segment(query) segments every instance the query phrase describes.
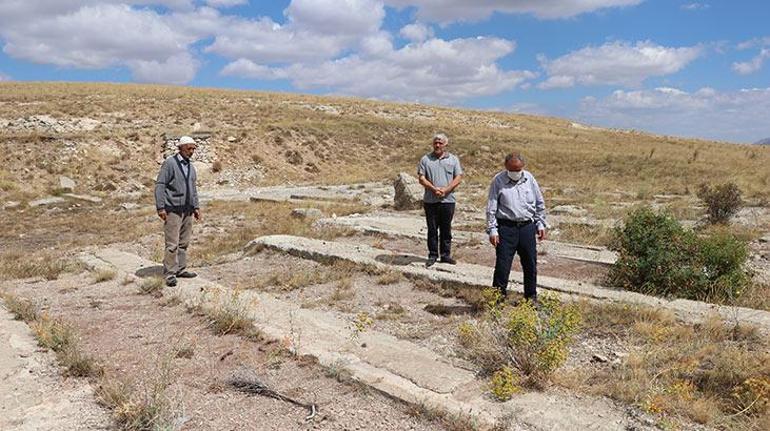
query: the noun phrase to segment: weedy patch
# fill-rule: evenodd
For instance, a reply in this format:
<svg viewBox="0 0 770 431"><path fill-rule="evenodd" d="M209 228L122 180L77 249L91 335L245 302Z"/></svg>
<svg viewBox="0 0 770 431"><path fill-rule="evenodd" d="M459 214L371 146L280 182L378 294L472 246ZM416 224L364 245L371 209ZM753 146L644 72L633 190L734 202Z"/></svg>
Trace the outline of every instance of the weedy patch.
<svg viewBox="0 0 770 431"><path fill-rule="evenodd" d="M498 373L492 386L503 398L512 394L514 381L519 377L524 385L535 387L545 386L553 372L566 361L573 336L579 328L581 317L580 312L575 304L561 304L554 295L543 294L540 299L540 304L536 308L530 301L525 301L513 307L502 307L498 305L499 292L488 288L485 292L487 298L485 314L477 321L465 321L458 329L458 335L461 348L459 353L479 366L482 372L488 375ZM507 374L513 372L519 375L515 378Z"/></svg>
<svg viewBox="0 0 770 431"><path fill-rule="evenodd" d="M400 271L393 270L389 270L378 276L376 280L377 284L382 285L389 285L401 282L406 279Z"/></svg>
<svg viewBox="0 0 770 431"><path fill-rule="evenodd" d="M117 272L114 270L106 269L102 269L97 271L94 275L94 283L99 283L108 281L113 280L117 276Z"/></svg>
<svg viewBox="0 0 770 431"><path fill-rule="evenodd" d="M584 330L596 337L614 337L636 347L618 366L576 371L588 374L575 380L558 378L560 382L571 388L611 397L640 407L649 412L673 417L684 416L696 422L721 428L765 429L770 422L770 414L767 407L770 400L770 343L754 327L724 321L716 316L698 325L687 325L679 322L670 314L646 307L618 304L593 304L585 303L581 305L585 317Z"/></svg>
<svg viewBox="0 0 770 431"><path fill-rule="evenodd" d="M54 280L58 278L61 273L77 269L71 261L49 254L32 255L19 252L7 252L5 253L0 253L0 279L10 280L11 279L20 279L36 277L43 277L47 280Z"/></svg>
<svg viewBox="0 0 770 431"><path fill-rule="evenodd" d="M39 306L34 301L17 296L10 293L1 293L0 297L3 301L5 308L14 315L14 319L23 321L27 323L33 322L39 318Z"/></svg>
<svg viewBox="0 0 770 431"><path fill-rule="evenodd" d="M143 280L139 285L140 292L146 294L156 296L162 296L162 292L165 286L165 280L161 277L148 277Z"/></svg>
<svg viewBox="0 0 770 431"><path fill-rule="evenodd" d="M211 328L217 335L238 334L247 338L255 340L261 340L265 338L263 333L255 327L249 315L249 308L252 304L245 300L242 296L242 291L237 289L229 293L225 293L226 298L219 297L219 294L214 294L215 299L212 301L214 305L202 307L202 311L210 320Z"/></svg>
<svg viewBox="0 0 770 431"><path fill-rule="evenodd" d="M174 429L174 423L180 412L179 402L168 393L168 388L175 382L175 376L168 361L164 361L157 369L157 373L141 385L136 385L124 380L103 378L96 390L97 399L105 406L112 410L115 420L122 429L130 431L163 430L169 430Z"/></svg>
<svg viewBox="0 0 770 431"><path fill-rule="evenodd" d="M86 354L80 349L76 333L73 327L57 319L53 319L46 315L42 315L38 319L31 322L31 327L40 346L47 348L55 352L59 363L65 368L65 374L78 377L84 377L99 376L104 372L101 366L97 364L95 360Z"/></svg>

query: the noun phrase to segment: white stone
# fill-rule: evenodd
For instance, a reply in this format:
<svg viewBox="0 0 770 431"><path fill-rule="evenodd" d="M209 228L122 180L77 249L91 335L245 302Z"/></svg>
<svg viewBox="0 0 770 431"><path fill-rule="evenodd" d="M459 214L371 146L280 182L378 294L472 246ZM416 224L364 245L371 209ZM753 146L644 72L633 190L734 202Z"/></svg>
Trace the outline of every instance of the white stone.
<svg viewBox="0 0 770 431"><path fill-rule="evenodd" d="M394 207L398 210L405 210L418 209L422 208L423 202L424 189L416 178L402 171L394 181Z"/></svg>
<svg viewBox="0 0 770 431"><path fill-rule="evenodd" d="M71 193L73 192L76 186L76 185L75 181L68 177L64 176L60 176L59 179L59 188L62 192Z"/></svg>

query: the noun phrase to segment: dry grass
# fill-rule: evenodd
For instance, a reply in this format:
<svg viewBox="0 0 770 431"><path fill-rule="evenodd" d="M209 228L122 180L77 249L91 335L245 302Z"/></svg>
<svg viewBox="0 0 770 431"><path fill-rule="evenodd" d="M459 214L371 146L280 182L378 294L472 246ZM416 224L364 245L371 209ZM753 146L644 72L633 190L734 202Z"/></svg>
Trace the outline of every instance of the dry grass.
<svg viewBox="0 0 770 431"><path fill-rule="evenodd" d="M682 416L699 423L722 428L760 429L770 422L767 406L770 401L770 346L766 337L762 337L755 328L722 321L717 316L699 325L688 325L677 322L670 313L646 307L614 304L595 305L583 303L586 329L592 336L618 338L636 347L619 366L587 371L576 371L560 376L559 381L566 386L599 395L604 395L642 407L646 411L675 417Z"/></svg>
<svg viewBox="0 0 770 431"><path fill-rule="evenodd" d="M165 286L165 282L164 278L160 277L147 277L139 284L139 288L142 293L156 296L160 296Z"/></svg>
<svg viewBox="0 0 770 431"><path fill-rule="evenodd" d="M242 291L238 289L228 293L215 293L212 301L213 305L205 305L200 308L203 314L208 317L211 328L216 335L237 334L252 340L261 340L265 338L261 331L255 327L253 321L249 316L249 307L254 305L242 297Z"/></svg>
<svg viewBox="0 0 770 431"><path fill-rule="evenodd" d="M268 277L257 279L247 287L253 289L263 290L266 289L284 291L290 291L313 285L317 285L335 282L339 291L348 291L352 286L352 279L361 268L355 264L345 261L336 261L328 264L323 264L307 268L303 268L294 270L277 272Z"/></svg>
<svg viewBox="0 0 770 431"><path fill-rule="evenodd" d="M77 377L90 377L102 375L103 370L94 359L83 352L80 348L75 328L57 319L52 318L47 315L43 315L31 323L31 327L40 346L50 349L55 352L59 363L65 370L65 374Z"/></svg>
<svg viewBox="0 0 770 431"><path fill-rule="evenodd" d="M385 285L396 284L406 279L400 271L393 270L389 270L378 276L376 280L377 284L381 285Z"/></svg>
<svg viewBox="0 0 770 431"><path fill-rule="evenodd" d="M250 203L235 202L213 202L207 209L207 217L235 220L226 232L203 237L190 249L194 260L209 264L221 262L222 258L232 253L240 252L248 242L260 236L278 234L295 235L328 240L332 240L339 237L352 235L356 233L352 229L331 227L315 228L312 220L295 218L291 216L291 212L297 204L261 201ZM363 211L362 207L356 204L346 204L330 203L319 206L327 214L334 213L341 216Z"/></svg>
<svg viewBox="0 0 770 431"><path fill-rule="evenodd" d="M0 280L21 279L36 277L42 277L48 280L56 280L62 273L76 269L75 263L54 254L46 252L35 255L26 254L21 252L12 251L0 253Z"/></svg>
<svg viewBox="0 0 770 431"><path fill-rule="evenodd" d="M175 377L169 361L165 360L155 369L157 373L149 377L141 385L136 385L124 380L113 378L103 378L96 390L97 399L104 405L112 410L115 420L122 429L129 431L164 430L174 429L174 423L179 414L179 404L169 392L169 387L175 382Z"/></svg>
<svg viewBox="0 0 770 431"><path fill-rule="evenodd" d="M99 283L112 280L117 276L117 272L115 270L107 269L102 269L95 272L94 277L94 283Z"/></svg>
<svg viewBox="0 0 770 431"><path fill-rule="evenodd" d="M4 307L13 314L15 319L28 323L35 321L39 318L39 306L34 301L20 297L10 293L0 293L0 299L2 299Z"/></svg>

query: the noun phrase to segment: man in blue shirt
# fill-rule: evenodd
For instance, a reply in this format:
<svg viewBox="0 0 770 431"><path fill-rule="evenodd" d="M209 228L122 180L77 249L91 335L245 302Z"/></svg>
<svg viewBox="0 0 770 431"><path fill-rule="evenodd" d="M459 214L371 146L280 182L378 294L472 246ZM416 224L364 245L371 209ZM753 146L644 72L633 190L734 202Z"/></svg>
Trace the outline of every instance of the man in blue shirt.
<svg viewBox="0 0 770 431"><path fill-rule="evenodd" d="M420 183L425 189L423 200L428 232L427 240L429 253L426 267L432 266L440 256L441 262L452 264L457 263L451 256L451 225L454 213L456 200L453 192L461 182L463 173L459 159L445 150L449 142L446 134L440 133L433 136L433 151L422 157L418 165L418 178Z"/></svg>
<svg viewBox="0 0 770 431"><path fill-rule="evenodd" d="M524 170L525 161L521 154L515 152L505 156L505 170L495 175L490 187L486 212L487 228L490 243L496 248L496 259L493 283L493 287L500 289L503 299L507 296L507 288L514 255L519 254L524 276L524 298L536 303L537 263L536 239L543 241L546 236L545 206L543 196L537 182L530 172Z"/></svg>

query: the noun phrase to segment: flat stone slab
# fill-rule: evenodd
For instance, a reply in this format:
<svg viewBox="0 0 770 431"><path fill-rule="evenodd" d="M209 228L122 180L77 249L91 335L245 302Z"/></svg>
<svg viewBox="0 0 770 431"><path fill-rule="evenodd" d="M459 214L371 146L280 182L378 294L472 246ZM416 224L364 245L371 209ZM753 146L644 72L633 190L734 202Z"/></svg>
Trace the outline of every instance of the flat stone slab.
<svg viewBox="0 0 770 431"><path fill-rule="evenodd" d="M490 286L494 271L492 267L463 263L452 265L438 263L429 269L424 267L424 258L416 255L397 253L364 245L355 245L287 235L272 235L255 239L246 246L245 251L266 248L277 250L304 258L320 261L343 260L384 269L397 270L408 276L436 281L442 281L484 288ZM538 275L538 288L556 292L567 299L583 297L592 299L639 304L672 310L682 320L695 323L703 321L715 313L726 319L753 325L766 332L770 332L770 312L740 307L733 307L683 299L670 300L638 293L607 288L577 281ZM511 271L512 280L522 280L523 276L522 272ZM512 281L510 288L520 290L516 281Z"/></svg>
<svg viewBox="0 0 770 431"><path fill-rule="evenodd" d="M65 202L64 198L57 196L51 196L31 201L27 204L31 207L36 207L40 206L49 205Z"/></svg>
<svg viewBox="0 0 770 431"><path fill-rule="evenodd" d="M200 199L204 201L216 200L237 201L263 201L286 202L320 201L357 202L371 206L380 206L392 202L394 193L392 185L378 182L343 185L332 185L328 186L320 185L277 186L249 188L245 189L221 188L205 190L201 190Z"/></svg>
<svg viewBox="0 0 770 431"><path fill-rule="evenodd" d="M99 197L88 195L77 194L71 193L66 193L62 195L64 196L71 199L72 199L84 201L94 203L99 203L103 200Z"/></svg>
<svg viewBox="0 0 770 431"><path fill-rule="evenodd" d="M184 279L174 288L165 288L166 292L178 296L186 305L204 307L243 306L256 325L267 337L287 342L290 349L301 355L308 354L316 357L321 365L338 367L342 366L350 372L354 379L401 400L454 415L473 417L483 430L494 426L499 419L513 415L513 422L508 430L558 430L565 429L615 430L631 426L641 429L639 422L607 399L584 396L572 397L567 394L531 392L517 396L505 403L494 402L485 397L483 386L470 371L453 366L448 360L427 349L384 333L372 330L357 333L353 328L354 324L335 312L306 309L268 294L251 291L239 291L236 295L233 290L198 277L194 279ZM124 274L134 274L158 265L136 255L113 249L102 249L80 255L81 260L91 269L112 269ZM298 237L270 237L274 240L292 241Z"/></svg>
<svg viewBox="0 0 770 431"><path fill-rule="evenodd" d="M421 239L426 238L427 230L424 218L411 214L374 213L372 214L357 214L341 217L320 219L316 223L320 226L326 226L347 227L366 234L380 234ZM613 264L617 259L617 254L603 247L590 246L552 241L548 240L538 244L538 251L542 254L548 254L580 261L605 264ZM488 239L486 233L464 231L453 229L453 237L460 240L486 243Z"/></svg>

